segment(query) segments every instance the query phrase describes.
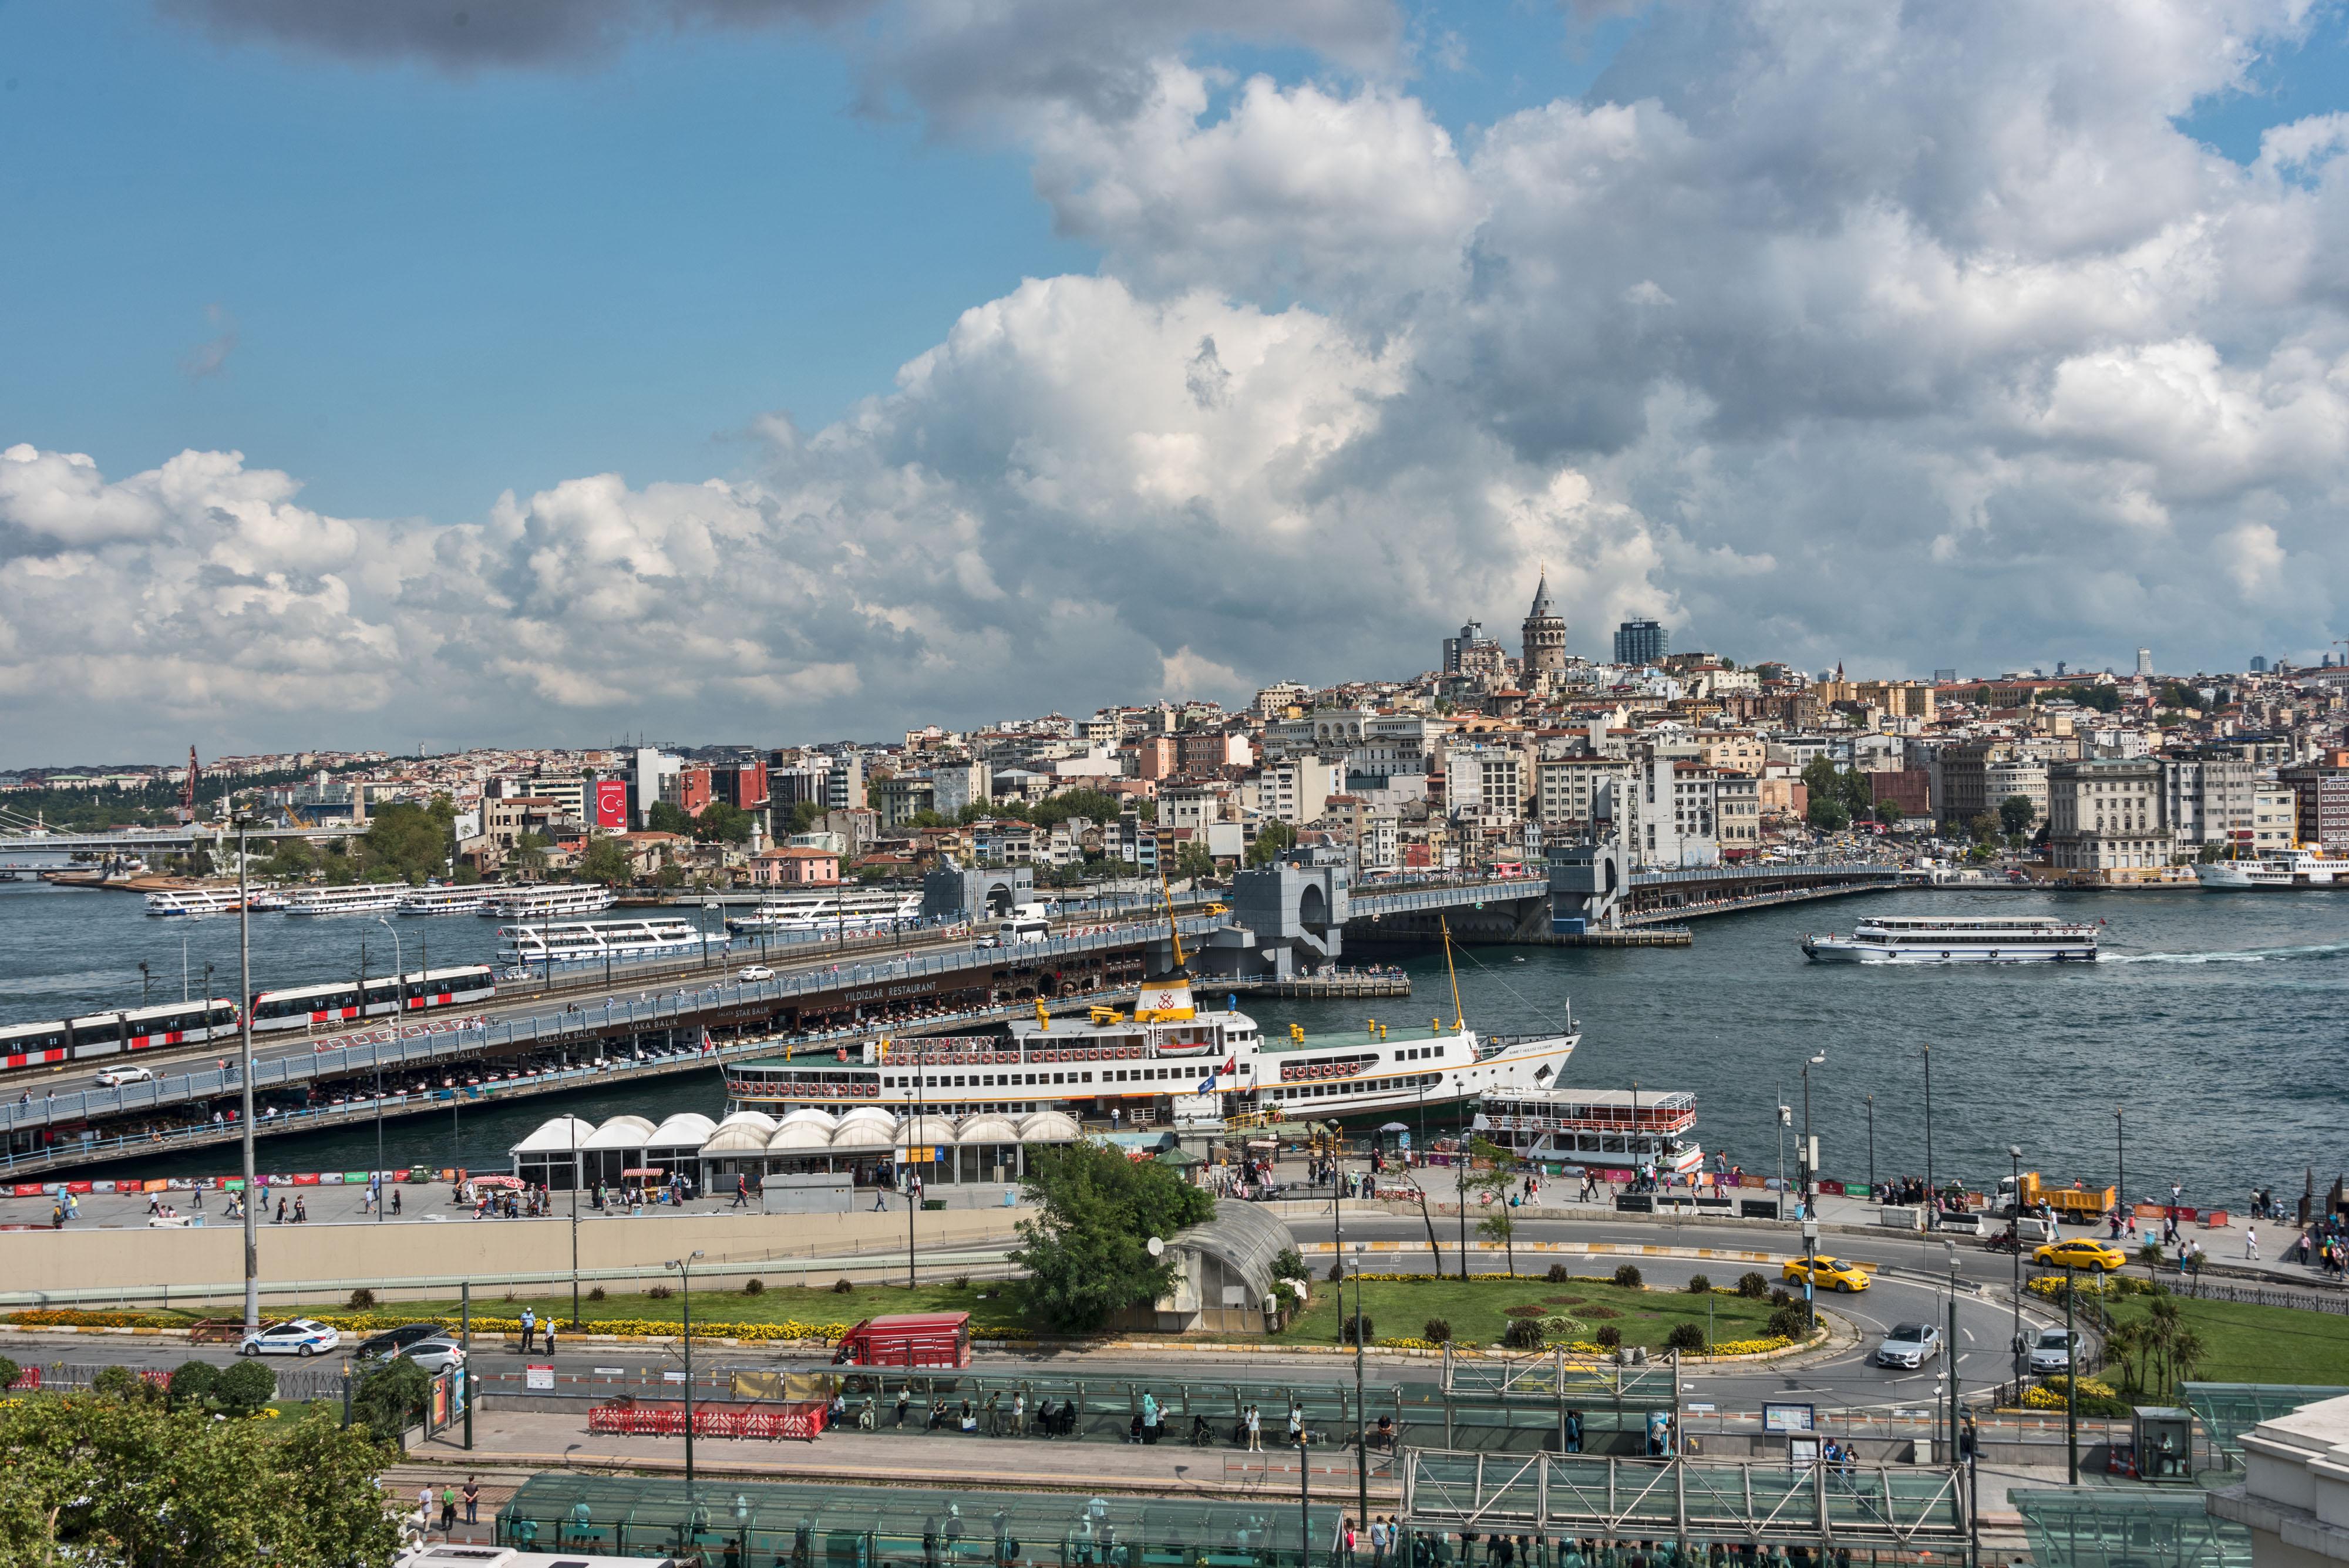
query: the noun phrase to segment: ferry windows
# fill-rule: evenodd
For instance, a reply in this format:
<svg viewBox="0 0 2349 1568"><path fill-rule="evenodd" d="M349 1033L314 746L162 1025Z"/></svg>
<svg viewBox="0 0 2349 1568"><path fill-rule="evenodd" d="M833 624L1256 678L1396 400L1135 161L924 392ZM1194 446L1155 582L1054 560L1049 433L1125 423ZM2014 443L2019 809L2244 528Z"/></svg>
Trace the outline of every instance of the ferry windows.
<svg viewBox="0 0 2349 1568"><path fill-rule="evenodd" d="M1092 1072L1088 1071L1082 1075L1082 1082L1088 1085L1093 1083L1093 1075Z"/></svg>

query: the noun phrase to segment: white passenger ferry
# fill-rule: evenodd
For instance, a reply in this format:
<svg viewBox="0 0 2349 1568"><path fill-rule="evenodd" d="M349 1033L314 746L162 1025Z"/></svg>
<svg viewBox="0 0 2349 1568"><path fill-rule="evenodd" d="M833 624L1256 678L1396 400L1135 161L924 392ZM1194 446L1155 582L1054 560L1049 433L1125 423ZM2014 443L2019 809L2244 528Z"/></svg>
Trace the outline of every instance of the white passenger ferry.
<svg viewBox="0 0 2349 1568"><path fill-rule="evenodd" d="M1179 979L1143 985L1131 1012L1098 1007L1088 1020L1023 1020L1004 1035L878 1037L818 1056L729 1065L729 1108L781 1113L809 1106L836 1112L871 1105L895 1114L1021 1114L1053 1108L1103 1118L1118 1108L1129 1124L1165 1124L1182 1115L1220 1118L1248 1115L1371 1126L1424 1109L1456 1118L1483 1094L1536 1092L1556 1082L1579 1040L1575 1031L1525 1036L1485 1036L1459 1023L1418 1029L1372 1025L1359 1033L1267 1038L1249 1014L1196 1004L1189 982Z"/></svg>
<svg viewBox="0 0 2349 1568"><path fill-rule="evenodd" d="M239 894L234 888L186 888L160 890L147 894L144 900L147 914L155 917L190 917L236 911L240 907Z"/></svg>
<svg viewBox="0 0 2349 1568"><path fill-rule="evenodd" d="M2096 926L2037 917L1884 916L1861 919L1848 937L1805 935L1801 950L1815 961L1860 963L2091 961L2098 956Z"/></svg>
<svg viewBox="0 0 2349 1568"><path fill-rule="evenodd" d="M287 896L283 911L289 915L308 916L386 913L397 909L403 888L395 884L357 884L338 887L317 887L295 888Z"/></svg>
<svg viewBox="0 0 2349 1568"><path fill-rule="evenodd" d="M843 891L797 894L762 900L750 913L727 919L728 929L741 935L827 935L864 932L916 925L921 920L922 897L919 891Z"/></svg>
<svg viewBox="0 0 2349 1568"><path fill-rule="evenodd" d="M1704 1155L1693 1134L1696 1098L1692 1093L1553 1088L1526 1092L1488 1092L1481 1097L1470 1130L1528 1160L1684 1176L1700 1171Z"/></svg>
<svg viewBox="0 0 2349 1568"><path fill-rule="evenodd" d="M2283 853L2246 859L2237 858L2194 866L2197 882L2206 890L2276 890L2314 887L2349 886L2349 863L2302 846Z"/></svg>
<svg viewBox="0 0 2349 1568"><path fill-rule="evenodd" d="M398 900L398 913L403 916L436 916L478 913L486 898L485 890L481 886L430 885L403 892Z"/></svg>
<svg viewBox="0 0 2349 1568"><path fill-rule="evenodd" d="M595 884L518 884L484 889L479 911L483 917L505 919L527 919L596 914L612 908L616 897L609 888Z"/></svg>
<svg viewBox="0 0 2349 1568"><path fill-rule="evenodd" d="M726 951L731 940L722 932L706 934L690 920L674 917L645 917L605 920L554 920L499 927L499 957L502 963L526 969L541 968L551 960L556 965L656 958L697 957L705 950L716 955Z"/></svg>

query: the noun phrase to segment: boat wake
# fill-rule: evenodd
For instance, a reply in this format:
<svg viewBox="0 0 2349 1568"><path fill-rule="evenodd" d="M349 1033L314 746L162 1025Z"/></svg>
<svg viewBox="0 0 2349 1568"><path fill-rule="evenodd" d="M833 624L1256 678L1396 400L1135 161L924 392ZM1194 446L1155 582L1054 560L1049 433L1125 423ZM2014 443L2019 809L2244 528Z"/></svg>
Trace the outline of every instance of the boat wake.
<svg viewBox="0 0 2349 1568"><path fill-rule="evenodd" d="M2102 961L2108 963L2157 963L2174 964L2255 963L2330 958L2349 952L2349 943L2313 944L2235 951L2180 953L2105 954Z"/></svg>

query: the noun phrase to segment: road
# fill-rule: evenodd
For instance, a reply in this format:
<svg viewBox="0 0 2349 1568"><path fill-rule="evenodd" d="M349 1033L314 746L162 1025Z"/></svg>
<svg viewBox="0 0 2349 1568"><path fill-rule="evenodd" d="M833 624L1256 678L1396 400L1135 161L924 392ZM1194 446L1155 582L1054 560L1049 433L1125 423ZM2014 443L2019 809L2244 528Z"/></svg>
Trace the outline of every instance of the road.
<svg viewBox="0 0 2349 1568"><path fill-rule="evenodd" d="M1868 1360L1877 1343L1896 1322L1948 1323L1947 1254L1940 1243L1887 1237L1833 1236L1835 1254L1879 1265L1875 1285L1863 1294L1828 1296L1822 1306L1857 1333L1824 1354L1786 1363L1693 1367L1683 1379L1684 1398L1728 1411L1755 1411L1765 1399L1809 1403L1826 1412L1930 1412L1935 1403L1938 1369L1932 1363L1916 1371L1877 1368ZM1105 1376L1166 1376L1171 1366L1208 1368L1215 1379L1338 1381L1351 1374L1342 1358L1272 1350L1246 1354L1053 1349L982 1354L981 1366L1081 1368ZM2011 1259L1961 1248L1955 1362L1963 1394L1975 1397L2011 1376L2010 1338L2014 1325ZM1785 1255L1797 1241L1792 1231L1586 1220L1526 1220L1518 1226L1522 1241L1729 1248ZM0 1334L0 1351L20 1360L169 1367L192 1356L225 1363L229 1349L150 1339ZM1777 1281L1777 1266L1729 1260L1642 1256L1637 1261L1647 1283L1671 1288L1702 1272L1720 1285L1755 1267ZM1347 1240L1415 1243L1394 1261L1402 1271L1426 1268L1425 1231L1418 1220L1379 1213L1348 1221ZM675 1359L671 1349L600 1345L560 1351L555 1360L562 1371ZM1583 1275L1611 1271L1616 1259L1528 1251L1519 1254L1520 1271L1537 1277L1557 1260ZM729 1365L804 1364L805 1355L729 1346L721 1354ZM1433 1376L1424 1361L1374 1360L1373 1379ZM1300 1243L1329 1242L1333 1234L1327 1221L1291 1220ZM2061 1320L2028 1301L2022 1314L2025 1333ZM481 1349L484 1371L521 1359L500 1349ZM1480 1252L1472 1265L1480 1272L1495 1269L1498 1261ZM1444 1266L1456 1271L1459 1255L1447 1246Z"/></svg>

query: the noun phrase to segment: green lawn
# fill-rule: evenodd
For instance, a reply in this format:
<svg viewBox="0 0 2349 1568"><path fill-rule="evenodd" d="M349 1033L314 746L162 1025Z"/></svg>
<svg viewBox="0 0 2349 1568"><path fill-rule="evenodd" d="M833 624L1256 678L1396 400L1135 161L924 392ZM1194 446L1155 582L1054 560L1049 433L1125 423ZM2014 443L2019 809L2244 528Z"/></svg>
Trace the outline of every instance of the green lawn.
<svg viewBox="0 0 2349 1568"><path fill-rule="evenodd" d="M2206 1354L2193 1370L2194 1381L2349 1386L2349 1315L2179 1298L2182 1317L2203 1342ZM2145 1298L2134 1297L2116 1302L2112 1312L2116 1322L2142 1319L2147 1309ZM2103 1376L2120 1388L2120 1368L2109 1366Z"/></svg>
<svg viewBox="0 0 2349 1568"><path fill-rule="evenodd" d="M1709 1330L1710 1343L1764 1338L1770 1303L1712 1292L1703 1294L1620 1287L1602 1276L1554 1283L1536 1274L1515 1281L1433 1279L1362 1282L1361 1310L1370 1318L1371 1339L1420 1338L1432 1317L1448 1321L1455 1345L1495 1345L1502 1339L1512 1306L1534 1306L1579 1324L1572 1337L1590 1340L1603 1324L1619 1328L1625 1345L1661 1348L1674 1325L1690 1321ZM1338 1286L1317 1280L1308 1309L1271 1340L1278 1344L1337 1344L1343 1316L1354 1307L1354 1285L1348 1283L1344 1308L1338 1304Z"/></svg>

